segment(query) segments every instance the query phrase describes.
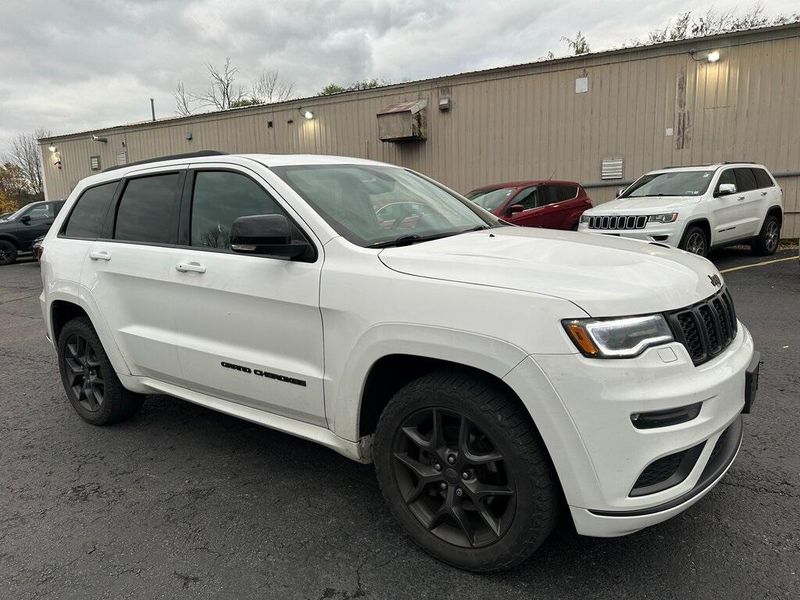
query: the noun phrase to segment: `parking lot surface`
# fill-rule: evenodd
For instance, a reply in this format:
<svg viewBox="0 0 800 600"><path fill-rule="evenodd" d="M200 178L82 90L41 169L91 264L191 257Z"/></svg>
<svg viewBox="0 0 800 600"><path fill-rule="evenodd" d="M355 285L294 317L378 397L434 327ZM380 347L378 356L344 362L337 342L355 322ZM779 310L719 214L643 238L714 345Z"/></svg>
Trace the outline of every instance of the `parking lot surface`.
<svg viewBox="0 0 800 600"><path fill-rule="evenodd" d="M346 600L357 598L797 598L800 593L800 301L800 265L790 260L725 273L740 319L749 327L762 354L761 386L753 414L746 417L742 452L724 480L704 500L671 521L624 538L594 539L577 536L564 524L530 560L512 572L488 576L471 575L440 564L415 548L384 507L371 466L357 465L321 447L172 398L150 396L141 412L129 422L101 429L84 423L71 408L62 390L53 349L46 343L38 302L41 287L38 264L29 260L0 270L0 598L298 598ZM713 257L722 270L759 262L745 254L728 250ZM794 249L772 259L791 257Z"/></svg>

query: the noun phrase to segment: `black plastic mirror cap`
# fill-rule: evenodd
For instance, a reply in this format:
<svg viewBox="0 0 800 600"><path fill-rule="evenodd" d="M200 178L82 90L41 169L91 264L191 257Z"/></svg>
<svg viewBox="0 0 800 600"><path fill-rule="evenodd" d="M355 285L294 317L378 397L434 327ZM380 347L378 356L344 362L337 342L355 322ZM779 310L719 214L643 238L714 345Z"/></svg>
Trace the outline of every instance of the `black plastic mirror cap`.
<svg viewBox="0 0 800 600"><path fill-rule="evenodd" d="M287 245L291 243L291 226L288 219L284 215L276 214L268 214L266 215L255 215L240 217L233 222L231 229L231 245Z"/></svg>

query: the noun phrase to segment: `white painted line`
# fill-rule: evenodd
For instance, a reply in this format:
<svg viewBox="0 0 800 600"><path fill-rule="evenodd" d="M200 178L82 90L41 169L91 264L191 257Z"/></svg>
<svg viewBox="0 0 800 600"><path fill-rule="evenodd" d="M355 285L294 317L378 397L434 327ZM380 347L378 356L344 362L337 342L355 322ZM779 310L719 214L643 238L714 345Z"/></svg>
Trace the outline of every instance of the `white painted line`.
<svg viewBox="0 0 800 600"><path fill-rule="evenodd" d="M798 260L798 256L793 256L791 257L783 258L767 261L746 265L731 268L719 271L721 273L727 273L740 270L772 264L781 262L794 260Z"/></svg>

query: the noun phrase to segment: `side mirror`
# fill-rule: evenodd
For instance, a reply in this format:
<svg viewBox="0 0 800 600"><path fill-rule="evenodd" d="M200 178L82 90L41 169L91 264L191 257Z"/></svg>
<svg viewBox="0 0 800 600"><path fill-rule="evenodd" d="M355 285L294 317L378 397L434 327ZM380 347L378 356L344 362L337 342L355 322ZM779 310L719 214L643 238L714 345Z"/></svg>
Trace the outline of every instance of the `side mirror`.
<svg viewBox="0 0 800 600"><path fill-rule="evenodd" d="M308 254L312 247L304 240L292 241L292 226L284 215L271 214L240 217L233 222L230 237L231 249L235 252L240 253L275 257L289 259L296 259Z"/></svg>
<svg viewBox="0 0 800 600"><path fill-rule="evenodd" d="M626 188L624 187L617 189L616 197L619 198L624 192Z"/></svg>
<svg viewBox="0 0 800 600"><path fill-rule="evenodd" d="M510 215L516 214L524 211L525 209L523 205L521 204L515 204L510 206L507 210L507 214Z"/></svg>
<svg viewBox="0 0 800 600"><path fill-rule="evenodd" d="M29 215L25 215L20 218L20 222L24 224L28 224L31 220L31 218Z"/></svg>
<svg viewBox="0 0 800 600"><path fill-rule="evenodd" d="M731 183L723 183L718 186L717 192L716 190L715 196L719 197L734 194L738 191L737 190L736 185Z"/></svg>

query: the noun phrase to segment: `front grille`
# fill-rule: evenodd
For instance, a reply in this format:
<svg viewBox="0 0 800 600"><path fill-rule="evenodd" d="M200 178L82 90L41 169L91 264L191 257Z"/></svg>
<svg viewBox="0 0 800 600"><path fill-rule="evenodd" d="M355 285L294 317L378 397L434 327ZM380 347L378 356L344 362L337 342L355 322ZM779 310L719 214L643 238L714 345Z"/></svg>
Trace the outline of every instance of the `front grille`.
<svg viewBox="0 0 800 600"><path fill-rule="evenodd" d="M729 346L737 334L737 322L732 299L727 289L723 289L713 296L695 305L667 313L667 317L676 340L684 345L691 357L695 365L704 363L718 355Z"/></svg>
<svg viewBox="0 0 800 600"><path fill-rule="evenodd" d="M644 229L647 223L647 216L619 215L621 216L590 216L588 226L590 229L611 230L621 230Z"/></svg>

